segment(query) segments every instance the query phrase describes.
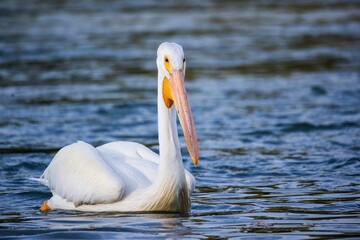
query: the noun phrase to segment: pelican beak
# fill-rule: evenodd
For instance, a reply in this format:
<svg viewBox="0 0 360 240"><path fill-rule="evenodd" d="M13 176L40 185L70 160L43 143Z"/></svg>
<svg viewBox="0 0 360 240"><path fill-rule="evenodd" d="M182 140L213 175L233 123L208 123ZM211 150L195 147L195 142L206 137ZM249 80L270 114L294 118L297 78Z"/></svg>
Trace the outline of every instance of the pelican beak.
<svg viewBox="0 0 360 240"><path fill-rule="evenodd" d="M194 123L191 110L186 91L184 81L184 74L182 70L173 70L170 76L170 85L172 98L175 104L176 109L178 114L179 120L182 127L187 147L191 158L192 158L194 165L197 165L199 156L198 141Z"/></svg>

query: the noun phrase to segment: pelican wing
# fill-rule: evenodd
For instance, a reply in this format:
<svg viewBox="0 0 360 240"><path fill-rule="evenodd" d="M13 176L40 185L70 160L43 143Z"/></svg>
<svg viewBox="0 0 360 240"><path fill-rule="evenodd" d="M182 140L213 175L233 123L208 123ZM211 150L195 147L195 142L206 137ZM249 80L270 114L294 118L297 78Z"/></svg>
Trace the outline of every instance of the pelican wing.
<svg viewBox="0 0 360 240"><path fill-rule="evenodd" d="M114 151L120 154L133 158L140 158L153 162L157 164L159 163L159 155L155 153L145 146L139 143L126 141L118 141L114 142L111 142L98 147L97 148L98 150L105 151Z"/></svg>
<svg viewBox="0 0 360 240"><path fill-rule="evenodd" d="M77 206L84 204L111 203L119 200L122 198L125 191L126 185L122 178L110 167L102 157L97 149L90 145L84 142L77 142L61 149L56 155L40 178L42 182L50 188L53 193L70 202L73 202Z"/></svg>
<svg viewBox="0 0 360 240"><path fill-rule="evenodd" d="M128 168L128 170L131 170L130 173L137 173L134 178L129 179L135 187L137 186L146 187L155 180L160 157L155 153L144 145L135 142L119 141L108 143L96 148L103 154L103 156L108 160L107 162L115 169L119 172L124 172L124 168ZM190 193L192 193L194 189L195 185L195 179L191 173L184 168L187 185ZM121 159L127 159L121 163L116 160L116 156L120 155L125 156Z"/></svg>
<svg viewBox="0 0 360 240"><path fill-rule="evenodd" d="M158 161L159 156L143 145L138 143L132 142L118 141L105 144L96 148L101 156L117 175L121 176L124 181L126 185L124 196L126 196L139 188L145 188L152 184L155 180L158 168Z"/></svg>

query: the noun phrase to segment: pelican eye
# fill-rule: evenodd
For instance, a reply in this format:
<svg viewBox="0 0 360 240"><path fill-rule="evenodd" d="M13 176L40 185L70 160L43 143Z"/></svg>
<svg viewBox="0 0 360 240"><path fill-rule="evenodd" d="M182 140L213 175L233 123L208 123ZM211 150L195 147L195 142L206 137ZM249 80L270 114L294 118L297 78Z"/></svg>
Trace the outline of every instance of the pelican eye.
<svg viewBox="0 0 360 240"><path fill-rule="evenodd" d="M183 63L185 63L185 57L183 60Z"/></svg>
<svg viewBox="0 0 360 240"><path fill-rule="evenodd" d="M170 72L171 70L171 65L169 57L166 55L164 57L164 65L167 71Z"/></svg>

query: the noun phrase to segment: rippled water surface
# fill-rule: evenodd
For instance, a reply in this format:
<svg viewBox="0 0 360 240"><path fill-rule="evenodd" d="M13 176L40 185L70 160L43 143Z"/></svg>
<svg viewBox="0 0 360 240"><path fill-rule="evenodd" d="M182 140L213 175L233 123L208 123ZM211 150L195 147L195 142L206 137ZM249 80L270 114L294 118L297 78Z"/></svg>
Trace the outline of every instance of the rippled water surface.
<svg viewBox="0 0 360 240"><path fill-rule="evenodd" d="M35 1L3 0L0 6L0 237L73 238L133 238L178 237L196 238L229 237L290 239L355 237L360 235L360 19L359 1L208 1L157 2L153 1ZM41 202L51 196L48 190L27 178L40 176L58 149L79 139L96 145L118 140L128 140L140 142L158 152L156 103L157 79L155 60L157 46L164 41L175 41L183 46L187 60L187 86L198 133L201 158L197 167L193 166L183 143L184 164L197 179L197 186L192 198L192 212L188 215L166 214L101 214L55 211L44 214L38 211Z"/></svg>

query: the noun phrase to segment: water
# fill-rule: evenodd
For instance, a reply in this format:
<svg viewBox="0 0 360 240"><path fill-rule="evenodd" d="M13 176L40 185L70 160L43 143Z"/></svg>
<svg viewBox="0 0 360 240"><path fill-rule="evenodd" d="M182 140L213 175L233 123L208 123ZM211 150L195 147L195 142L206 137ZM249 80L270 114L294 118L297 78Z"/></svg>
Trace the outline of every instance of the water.
<svg viewBox="0 0 360 240"><path fill-rule="evenodd" d="M0 236L7 238L148 238L167 237L204 238L229 237L288 239L356 237L360 235L360 74L360 4L356 1L224 1L184 1L180 3L148 1L21 1L8 0L0 2L0 200ZM156 79L156 48L162 41L175 41L183 45L187 60L187 87L199 138L200 158L198 167L193 167L181 137L185 165L197 179L197 186L192 198L192 210L189 215L167 214L102 214L54 211L45 214L38 211L40 204L51 196L48 189L27 179L40 176L58 149L79 139L96 145L118 140L139 141L157 152Z"/></svg>

